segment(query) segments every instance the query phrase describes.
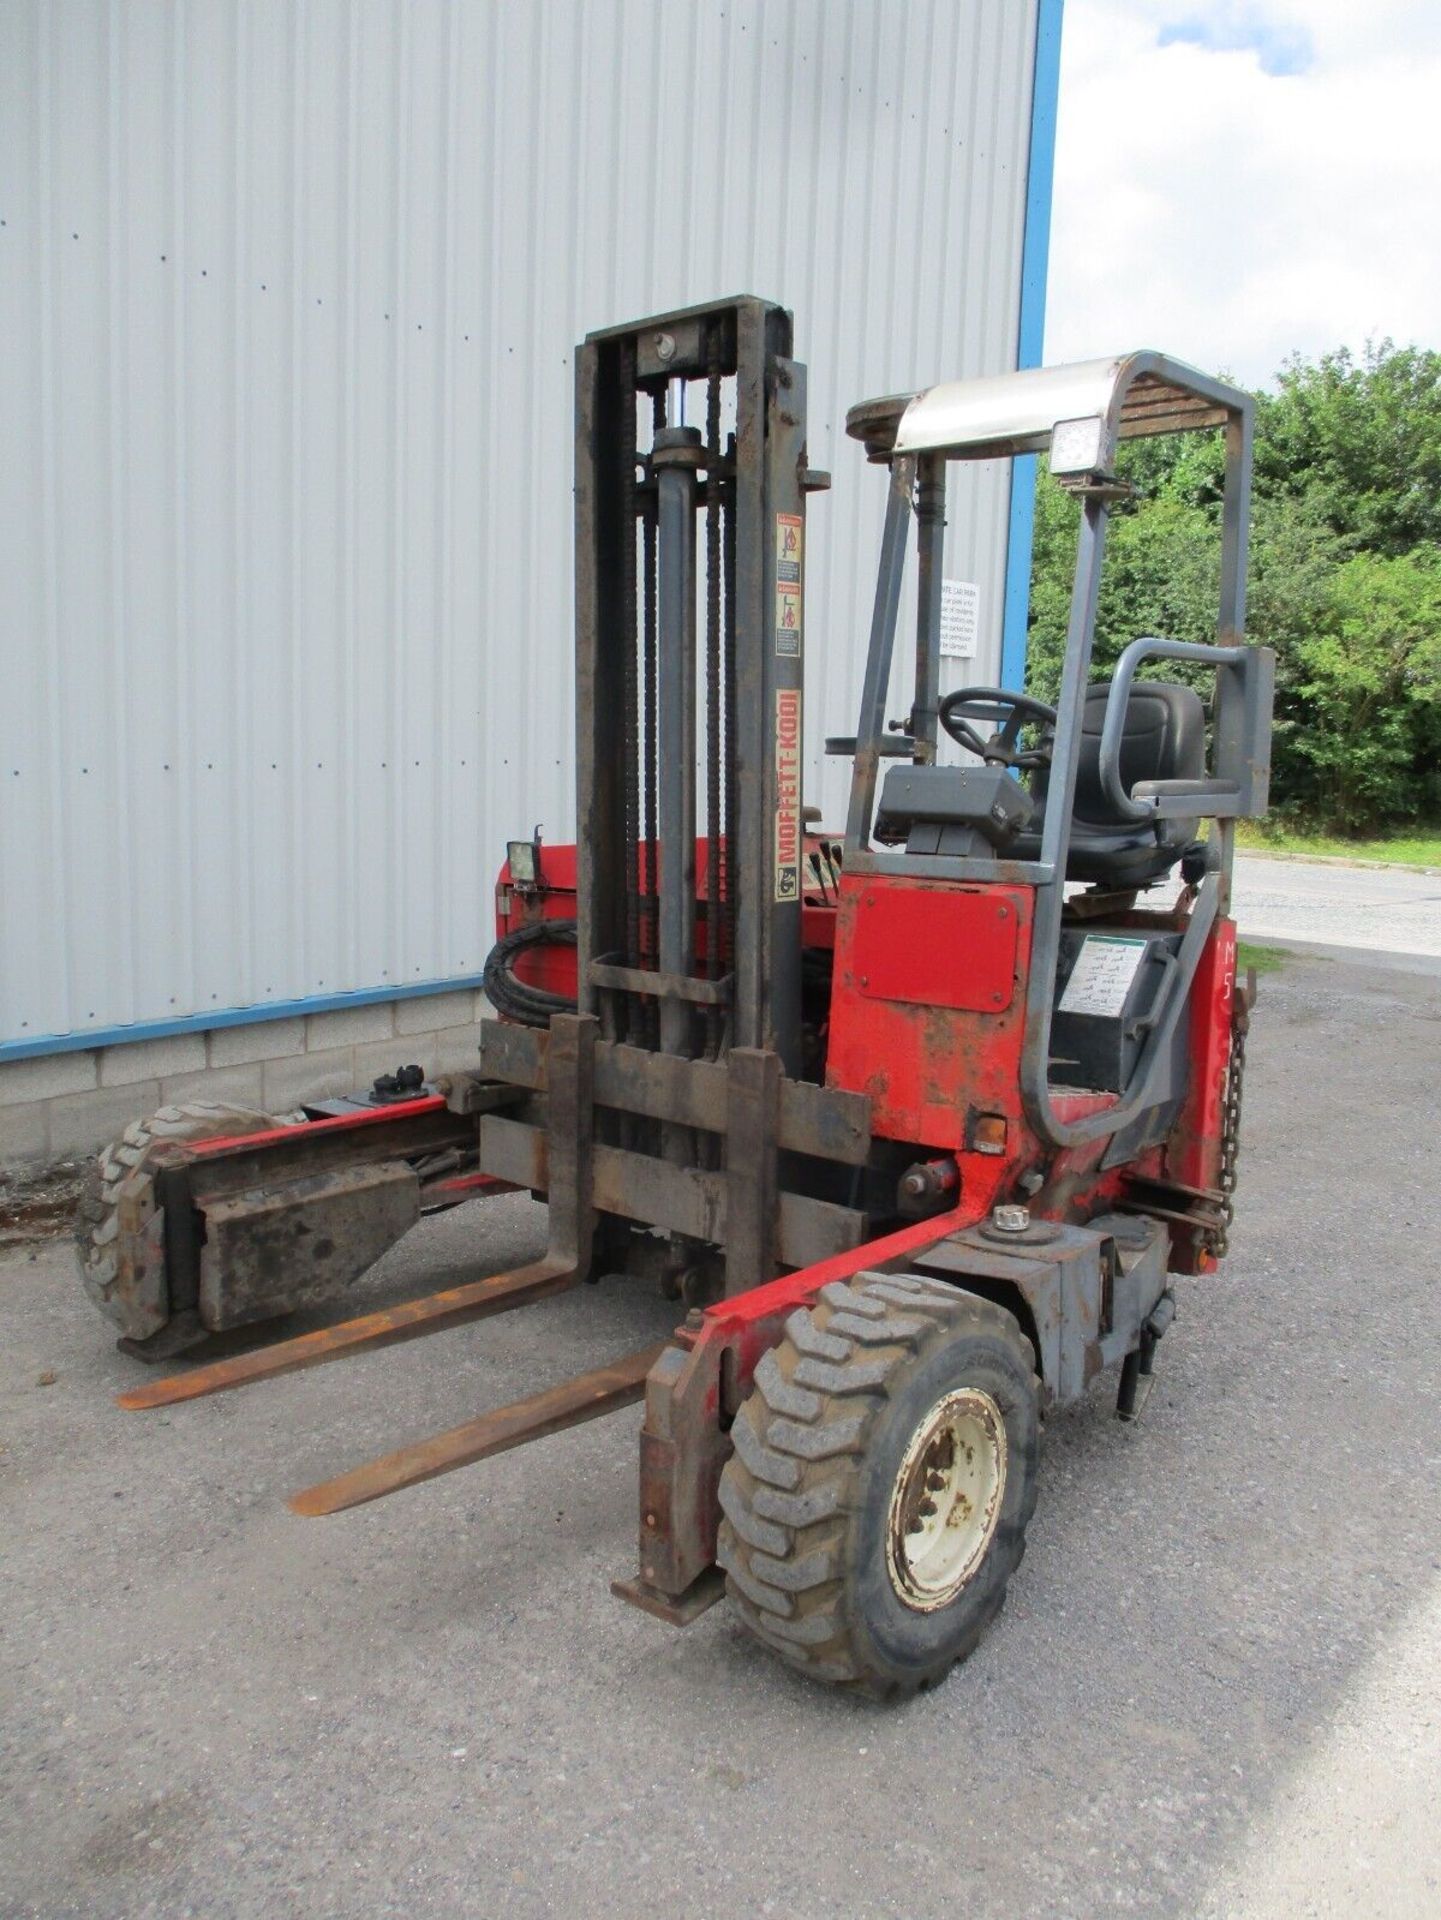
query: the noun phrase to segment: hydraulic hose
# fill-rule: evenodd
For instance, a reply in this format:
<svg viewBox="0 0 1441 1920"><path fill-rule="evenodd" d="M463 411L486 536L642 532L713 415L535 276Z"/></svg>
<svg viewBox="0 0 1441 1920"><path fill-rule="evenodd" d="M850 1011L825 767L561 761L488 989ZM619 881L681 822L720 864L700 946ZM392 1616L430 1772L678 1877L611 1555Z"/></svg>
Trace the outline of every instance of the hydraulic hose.
<svg viewBox="0 0 1441 1920"><path fill-rule="evenodd" d="M578 923L569 917L533 921L504 935L494 946L483 968L483 988L500 1017L533 1027L547 1027L553 1014L576 1012L575 999L524 982L514 973L514 962L522 952L546 945L576 945Z"/></svg>

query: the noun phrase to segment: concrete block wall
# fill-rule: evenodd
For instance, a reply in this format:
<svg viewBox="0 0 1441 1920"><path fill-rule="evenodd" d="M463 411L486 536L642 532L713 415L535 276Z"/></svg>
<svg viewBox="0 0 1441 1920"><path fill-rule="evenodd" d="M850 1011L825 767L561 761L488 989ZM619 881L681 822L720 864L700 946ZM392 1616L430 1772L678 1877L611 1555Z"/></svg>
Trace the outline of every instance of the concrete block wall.
<svg viewBox="0 0 1441 1920"><path fill-rule="evenodd" d="M478 990L465 989L343 1009L0 1063L0 1172L32 1170L87 1156L122 1132L129 1121L167 1105L209 1101L280 1115L305 1103L366 1088L381 1074L417 1062L429 1076L478 1065L479 1020L489 1008Z"/></svg>

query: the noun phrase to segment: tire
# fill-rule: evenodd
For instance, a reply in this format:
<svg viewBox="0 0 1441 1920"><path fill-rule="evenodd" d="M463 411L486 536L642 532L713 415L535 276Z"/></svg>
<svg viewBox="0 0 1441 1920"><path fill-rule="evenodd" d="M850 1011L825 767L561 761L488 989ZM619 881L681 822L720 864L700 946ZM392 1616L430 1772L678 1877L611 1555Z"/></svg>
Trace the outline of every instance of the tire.
<svg viewBox="0 0 1441 1920"><path fill-rule="evenodd" d="M921 1276L872 1274L823 1287L814 1308L791 1314L783 1341L763 1356L732 1430L734 1453L721 1474L718 1556L731 1602L749 1631L808 1676L888 1698L933 1684L969 1655L1002 1605L1035 1503L1039 1446L1039 1390L1032 1349L1011 1313L943 1282Z"/></svg>
<svg viewBox="0 0 1441 1920"><path fill-rule="evenodd" d="M83 1179L75 1226L75 1242L81 1278L92 1300L121 1330L123 1337L138 1340L150 1338L165 1325L169 1312L157 1303L135 1300L124 1283L129 1254L121 1230L119 1207L122 1187L133 1178L147 1179L152 1149L159 1143L189 1142L265 1131L287 1123L283 1120L250 1110L223 1105L199 1103L164 1107L147 1119L133 1121L119 1139L102 1150Z"/></svg>

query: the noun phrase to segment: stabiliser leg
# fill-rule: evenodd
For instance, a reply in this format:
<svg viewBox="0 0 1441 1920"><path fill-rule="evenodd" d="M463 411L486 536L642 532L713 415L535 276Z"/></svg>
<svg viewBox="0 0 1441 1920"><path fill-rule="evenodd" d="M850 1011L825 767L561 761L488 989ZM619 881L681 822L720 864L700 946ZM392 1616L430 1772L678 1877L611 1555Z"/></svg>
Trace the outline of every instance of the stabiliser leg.
<svg viewBox="0 0 1441 1920"><path fill-rule="evenodd" d="M1175 1319L1175 1295L1167 1288L1141 1329L1139 1345L1124 1360L1118 1391L1116 1417L1127 1422L1138 1420L1143 1413L1153 1385L1155 1354L1161 1338Z"/></svg>
<svg viewBox="0 0 1441 1920"><path fill-rule="evenodd" d="M438 1331L546 1298L579 1283L589 1267L594 1229L591 1183L594 1049L598 1022L591 1015L557 1015L552 1020L550 1048L550 1146L549 1243L545 1257L521 1268L404 1303L250 1353L147 1384L117 1396L117 1404L125 1410L146 1410L190 1400Z"/></svg>

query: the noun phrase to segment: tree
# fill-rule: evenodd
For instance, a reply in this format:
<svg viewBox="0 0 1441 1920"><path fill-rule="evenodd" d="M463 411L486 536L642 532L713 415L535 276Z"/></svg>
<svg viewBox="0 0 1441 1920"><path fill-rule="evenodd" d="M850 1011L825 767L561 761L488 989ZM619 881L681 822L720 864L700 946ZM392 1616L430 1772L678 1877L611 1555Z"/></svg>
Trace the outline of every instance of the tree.
<svg viewBox="0 0 1441 1920"><path fill-rule="evenodd" d="M1355 553L1331 574L1317 628L1298 641L1296 693L1311 722L1296 729L1294 752L1311 772L1313 811L1341 830L1362 830L1392 818L1431 812L1441 797L1436 746L1441 742L1441 548L1421 547L1403 554Z"/></svg>
<svg viewBox="0 0 1441 1920"><path fill-rule="evenodd" d="M1312 364L1293 357L1273 393L1258 396L1247 620L1249 637L1276 650L1277 670L1272 795L1278 807L1349 829L1432 814L1441 801L1441 354L1382 342L1357 361L1343 348ZM1107 671L1124 645L1143 633L1203 641L1215 639L1220 554L1221 436L1213 432L1134 441L1121 447L1117 466L1139 495L1112 510L1097 618L1094 676ZM1027 685L1052 699L1060 680L1079 508L1039 467ZM1158 663L1151 672L1185 676L1187 669Z"/></svg>
<svg viewBox="0 0 1441 1920"><path fill-rule="evenodd" d="M1146 634L1204 642L1215 642L1219 583L1219 530L1212 512L1184 498L1184 490L1164 487L1148 502L1125 505L1110 516L1097 616L1093 676L1109 670L1129 641ZM1039 696L1053 701L1059 686L1079 518L1079 504L1056 484L1043 468L1038 483L1027 684Z"/></svg>
<svg viewBox="0 0 1441 1920"><path fill-rule="evenodd" d="M1256 486L1258 495L1305 499L1338 535L1354 538L1363 549L1400 555L1420 543L1441 541L1441 352L1399 347L1388 340L1368 345L1359 364L1344 347L1311 364L1294 355L1279 375L1276 393L1258 395Z"/></svg>

